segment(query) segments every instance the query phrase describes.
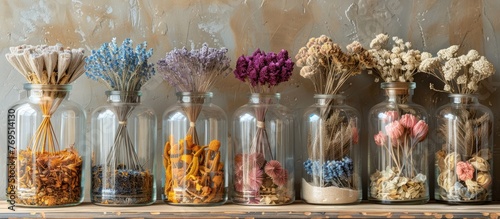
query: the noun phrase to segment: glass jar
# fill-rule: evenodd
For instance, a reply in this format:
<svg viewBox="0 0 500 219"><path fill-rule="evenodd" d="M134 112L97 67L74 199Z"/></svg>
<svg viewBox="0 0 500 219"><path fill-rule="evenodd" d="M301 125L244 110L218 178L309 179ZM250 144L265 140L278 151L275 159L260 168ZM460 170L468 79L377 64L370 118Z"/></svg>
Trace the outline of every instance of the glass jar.
<svg viewBox="0 0 500 219"><path fill-rule="evenodd" d="M342 204L355 203L361 201L362 193L360 176L361 168L358 157L359 127L358 125L360 116L357 110L345 104L345 96L341 95L333 95L315 94L316 103L306 109L303 118L306 137L307 141L304 149L304 153L307 157L304 163L304 172L301 184L301 196L304 201L311 204Z"/></svg>
<svg viewBox="0 0 500 219"><path fill-rule="evenodd" d="M268 94L252 93L249 102L235 111L233 118L233 153L232 157L233 161L232 183L233 187L232 197L232 201L237 204L248 205L277 205L288 204L294 201L295 196L293 186L294 179L293 140L293 117L290 110L279 104L280 94Z"/></svg>
<svg viewBox="0 0 500 219"><path fill-rule="evenodd" d="M157 122L155 113L152 109L140 103L141 91L106 91L107 99L107 104L94 110L91 121L92 160L91 171L91 202L98 205L119 206L149 205L156 201L155 166L155 151L157 134Z"/></svg>
<svg viewBox="0 0 500 219"><path fill-rule="evenodd" d="M381 84L381 88L385 90L386 100L376 105L370 109L369 116L369 142L368 171L370 179L368 194L369 201L385 204L413 204L426 203L429 198L428 186L427 139L428 130L427 113L423 107L412 102L412 97L415 86L415 82L386 82Z"/></svg>
<svg viewBox="0 0 500 219"><path fill-rule="evenodd" d="M163 118L163 141L166 142L163 153L163 162L165 170L164 189L163 196L165 203L177 205L221 205L227 201L227 175L225 168L227 161L227 118L225 112L219 107L211 103L213 94L209 92L205 93L177 92L178 103L165 111Z"/></svg>
<svg viewBox="0 0 500 219"><path fill-rule="evenodd" d="M9 171L8 178L8 198L15 201L15 206L34 207L57 207L77 205L83 201L84 187L84 169L86 161L85 140L85 128L86 116L81 106L69 100L69 93L72 85L51 85L25 84L24 88L27 92L27 97L14 105L8 111L8 137L9 155L15 155L15 157L9 156L9 169L14 171Z"/></svg>
<svg viewBox="0 0 500 219"><path fill-rule="evenodd" d="M487 202L492 200L492 191L493 161L492 157L493 149L493 115L491 110L478 102L477 96L469 94L449 94L451 101L438 109L436 114L437 122L436 126L437 130L437 146L435 170L436 176L435 199L441 201L454 204L479 203Z"/></svg>

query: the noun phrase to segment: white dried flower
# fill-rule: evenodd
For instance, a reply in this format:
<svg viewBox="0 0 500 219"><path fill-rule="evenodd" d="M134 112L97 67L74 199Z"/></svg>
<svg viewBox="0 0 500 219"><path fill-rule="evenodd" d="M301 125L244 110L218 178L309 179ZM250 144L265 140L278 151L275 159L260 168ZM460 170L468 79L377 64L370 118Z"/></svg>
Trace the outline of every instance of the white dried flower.
<svg viewBox="0 0 500 219"><path fill-rule="evenodd" d="M423 61L426 60L430 58L432 58L432 54L427 52L422 52L420 58L421 56L421 60Z"/></svg>
<svg viewBox="0 0 500 219"><path fill-rule="evenodd" d="M467 82L467 76L465 75L459 75L461 76L457 77L456 83L460 85L468 83Z"/></svg>
<svg viewBox="0 0 500 219"><path fill-rule="evenodd" d="M386 44L389 38L388 35L384 34L379 34L375 37L376 38L372 40L370 44L370 48L373 49L379 50L380 49Z"/></svg>
<svg viewBox="0 0 500 219"><path fill-rule="evenodd" d="M437 54L439 58L447 60L452 58L456 56L455 55L459 48L457 45L453 45L445 49L439 50Z"/></svg>
<svg viewBox="0 0 500 219"><path fill-rule="evenodd" d="M478 60L473 62L471 68L471 72L475 72L479 74L481 79L481 80L490 76L494 74L494 68L493 64L486 60L487 59L483 56L480 56L482 57Z"/></svg>
<svg viewBox="0 0 500 219"><path fill-rule="evenodd" d="M462 66L461 65L457 58L452 58L448 60L443 67L443 71L444 77L445 80L449 81L455 78L460 70Z"/></svg>

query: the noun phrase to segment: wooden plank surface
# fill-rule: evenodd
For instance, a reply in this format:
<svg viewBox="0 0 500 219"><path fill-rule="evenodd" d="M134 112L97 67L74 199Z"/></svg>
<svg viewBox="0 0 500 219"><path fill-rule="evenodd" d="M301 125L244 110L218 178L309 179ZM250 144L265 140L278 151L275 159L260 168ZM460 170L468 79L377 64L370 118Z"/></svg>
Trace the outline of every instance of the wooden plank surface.
<svg viewBox="0 0 500 219"><path fill-rule="evenodd" d="M133 207L104 207L86 203L74 207L54 208L29 208L15 207L15 212L8 209L9 205L4 202L0 204L0 218L12 218L16 217L33 218L153 218L180 218L185 217L208 218L315 218L372 218L376 217L385 218L498 218L500 214L500 203L494 203L483 205L451 205L432 203L421 205L383 205L366 203L362 203L354 205L343 205L339 206L325 205L310 205L299 202L290 205L276 206L244 206L231 204L227 204L220 206L200 207L186 206L175 206L169 205L159 202L149 206Z"/></svg>

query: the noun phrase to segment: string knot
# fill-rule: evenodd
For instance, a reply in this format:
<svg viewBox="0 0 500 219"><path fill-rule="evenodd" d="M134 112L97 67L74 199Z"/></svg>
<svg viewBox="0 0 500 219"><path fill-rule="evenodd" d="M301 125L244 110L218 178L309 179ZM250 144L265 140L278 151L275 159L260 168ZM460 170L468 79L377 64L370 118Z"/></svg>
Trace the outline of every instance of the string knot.
<svg viewBox="0 0 500 219"><path fill-rule="evenodd" d="M190 122L190 127L195 127L195 122Z"/></svg>
<svg viewBox="0 0 500 219"><path fill-rule="evenodd" d="M46 118L50 118L52 116L50 115L44 115L41 117Z"/></svg>
<svg viewBox="0 0 500 219"><path fill-rule="evenodd" d="M260 128L264 128L265 126L265 122L259 121L257 121L257 127Z"/></svg>
<svg viewBox="0 0 500 219"><path fill-rule="evenodd" d="M126 125L127 123L127 121L119 121L118 124L121 125Z"/></svg>

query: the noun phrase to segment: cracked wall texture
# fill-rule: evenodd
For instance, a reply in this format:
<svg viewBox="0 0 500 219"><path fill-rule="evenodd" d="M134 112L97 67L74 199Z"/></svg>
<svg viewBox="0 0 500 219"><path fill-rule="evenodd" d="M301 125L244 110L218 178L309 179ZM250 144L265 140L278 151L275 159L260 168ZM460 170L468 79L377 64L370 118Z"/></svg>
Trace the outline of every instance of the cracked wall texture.
<svg viewBox="0 0 500 219"><path fill-rule="evenodd" d="M132 38L136 43L148 40L148 46L154 48L153 63L174 48L198 46L205 42L212 46L226 46L234 64L237 57L243 54L249 54L258 48L268 51L278 51L283 48L288 49L293 56L310 38L325 34L344 46L356 39L366 46L377 33L396 35L412 43L415 48L433 53L452 44L462 45L460 52L475 49L492 61L496 68L500 68L499 52L500 46L500 20L495 16L500 9L500 0L416 0L410 1L388 0L352 0L348 1L308 0L182 0L148 1L130 0L126 1L112 0L43 0L39 1L19 0L0 0L0 18L2 22L0 30L0 121L0 142L6 142L6 110L23 95L22 86L24 78L11 67L4 57L9 47L21 44L50 44L61 43L66 46L86 48L88 55L92 48L96 48L115 37L121 42L126 37ZM348 102L366 116L371 106L383 100L383 96L379 87L369 75L355 77L344 89L344 94L348 96ZM309 81L300 77L297 68L291 81L281 87L283 104L298 113L313 102L313 87ZM230 116L235 109L247 102L248 87L230 76L216 84L214 102L226 110ZM105 103L104 86L88 79L83 76L74 83L71 98L82 105L89 115L96 107ZM174 90L157 76L143 87L143 103L153 107L159 117L165 109L175 102ZM428 76L416 76L417 86L414 101L426 107L432 114L437 107L448 102L446 94L437 94L428 90ZM485 89L480 94L480 101L495 112L495 123L500 125L500 94L497 90L500 85L500 73L483 83ZM500 169L498 161L495 165L494 200L500 200ZM359 152L366 158L367 130L363 130ZM296 142L297 179L300 175L301 145ZM5 170L6 145L0 147L0 169ZM497 124L494 133L496 145L500 142L500 129ZM5 190L6 176L2 174L0 178L0 192ZM500 159L500 149L495 147L494 159ZM367 176L365 164L364 169L365 193ZM434 150L432 138L428 146ZM433 163L429 163L429 168L433 168ZM5 199L3 191L0 198Z"/></svg>

